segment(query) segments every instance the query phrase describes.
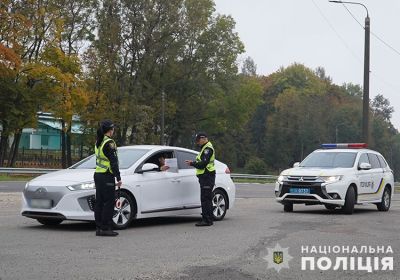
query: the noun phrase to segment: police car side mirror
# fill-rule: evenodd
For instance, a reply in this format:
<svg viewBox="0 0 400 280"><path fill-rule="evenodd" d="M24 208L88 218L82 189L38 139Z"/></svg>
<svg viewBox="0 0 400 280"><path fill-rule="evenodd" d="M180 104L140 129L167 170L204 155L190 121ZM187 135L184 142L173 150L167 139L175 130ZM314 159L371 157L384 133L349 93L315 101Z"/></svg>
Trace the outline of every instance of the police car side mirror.
<svg viewBox="0 0 400 280"><path fill-rule="evenodd" d="M369 163L362 162L361 164L360 162L359 169L360 170L370 170L371 168L371 164Z"/></svg>
<svg viewBox="0 0 400 280"><path fill-rule="evenodd" d="M294 169L295 168L300 166L300 162L295 162L293 165Z"/></svg>
<svg viewBox="0 0 400 280"><path fill-rule="evenodd" d="M154 171L158 171L159 169L158 165L151 163L146 163L142 166L143 167L136 172L141 174L142 174L142 173Z"/></svg>

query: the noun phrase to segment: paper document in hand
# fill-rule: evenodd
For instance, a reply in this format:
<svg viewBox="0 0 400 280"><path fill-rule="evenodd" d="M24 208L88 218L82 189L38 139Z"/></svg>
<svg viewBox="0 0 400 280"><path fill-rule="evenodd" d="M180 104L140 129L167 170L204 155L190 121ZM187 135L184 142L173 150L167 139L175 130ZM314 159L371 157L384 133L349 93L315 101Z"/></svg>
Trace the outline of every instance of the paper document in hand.
<svg viewBox="0 0 400 280"><path fill-rule="evenodd" d="M169 167L169 169L167 169L167 171L172 172L178 172L178 169L177 158L168 158L166 159L165 160L165 165Z"/></svg>

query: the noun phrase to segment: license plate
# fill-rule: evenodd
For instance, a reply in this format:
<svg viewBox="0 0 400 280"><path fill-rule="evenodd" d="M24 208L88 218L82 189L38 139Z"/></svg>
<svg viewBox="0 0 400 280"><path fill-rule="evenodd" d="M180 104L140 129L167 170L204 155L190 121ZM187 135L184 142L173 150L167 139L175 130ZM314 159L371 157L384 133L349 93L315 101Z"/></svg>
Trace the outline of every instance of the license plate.
<svg viewBox="0 0 400 280"><path fill-rule="evenodd" d="M310 194L310 188L290 188L289 191L290 193L303 194Z"/></svg>
<svg viewBox="0 0 400 280"><path fill-rule="evenodd" d="M52 200L40 199L32 199L30 205L31 203L31 207L34 208L50 209L52 206Z"/></svg>

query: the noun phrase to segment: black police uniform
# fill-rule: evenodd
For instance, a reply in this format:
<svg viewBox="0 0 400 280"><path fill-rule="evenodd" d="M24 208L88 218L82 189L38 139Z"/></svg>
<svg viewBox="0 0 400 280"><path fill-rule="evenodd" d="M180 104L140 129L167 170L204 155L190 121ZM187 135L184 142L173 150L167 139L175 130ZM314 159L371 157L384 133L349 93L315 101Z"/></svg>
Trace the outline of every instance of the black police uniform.
<svg viewBox="0 0 400 280"><path fill-rule="evenodd" d="M201 192L201 198L202 214L203 222L208 225L213 225L213 216L212 195L212 191L215 184L216 172L214 171L208 171L206 167L209 163L212 156L214 152L211 148L205 148L203 152L200 156L200 161L190 163L192 167L193 165L197 169L205 169L204 173L200 175L197 175L200 184ZM202 148L206 143L200 147ZM201 223L196 225L202 225Z"/></svg>
<svg viewBox="0 0 400 280"><path fill-rule="evenodd" d="M112 172L108 171L104 173L94 173L94 179L96 187L95 219L96 223L97 232L95 233L99 234L99 230L106 231L111 231L113 226L112 223L112 219L114 211L115 199L115 178L119 181L121 181L117 153L115 145L113 141L109 141L104 145L103 150L104 155L109 159ZM101 143L96 142L96 146L100 147Z"/></svg>

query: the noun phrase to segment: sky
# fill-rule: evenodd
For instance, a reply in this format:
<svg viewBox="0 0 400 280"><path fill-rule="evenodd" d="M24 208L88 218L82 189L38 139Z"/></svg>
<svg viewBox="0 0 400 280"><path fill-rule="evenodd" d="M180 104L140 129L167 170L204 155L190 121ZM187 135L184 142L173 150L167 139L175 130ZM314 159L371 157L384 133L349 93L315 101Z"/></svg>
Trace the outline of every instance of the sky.
<svg viewBox="0 0 400 280"><path fill-rule="evenodd" d="M347 9L353 14L354 19L342 4L331 3L326 0L215 0L217 13L232 16L236 22L236 30L245 46L246 52L239 58L239 62L249 56L256 62L258 75L268 75L276 71L281 67L286 67L294 63L301 63L312 69L322 66L335 84L351 83L363 85L364 62L364 31L363 27L366 15L366 11L362 6L346 4ZM391 120L395 127L400 130L400 83L398 66L400 65L400 0L360 0L368 9L371 22L370 67L370 100L380 93L389 100L395 111Z"/></svg>

